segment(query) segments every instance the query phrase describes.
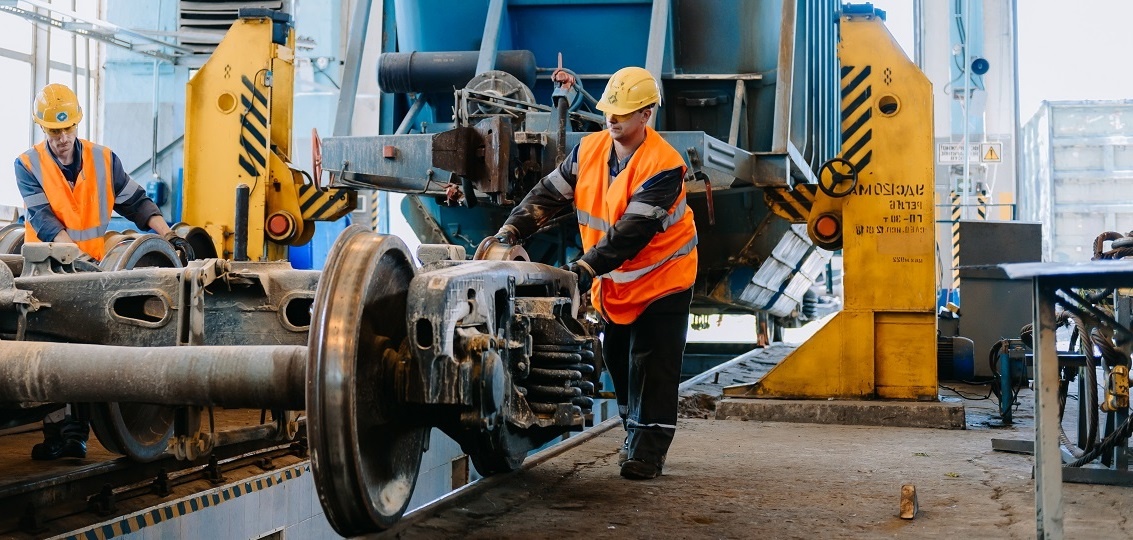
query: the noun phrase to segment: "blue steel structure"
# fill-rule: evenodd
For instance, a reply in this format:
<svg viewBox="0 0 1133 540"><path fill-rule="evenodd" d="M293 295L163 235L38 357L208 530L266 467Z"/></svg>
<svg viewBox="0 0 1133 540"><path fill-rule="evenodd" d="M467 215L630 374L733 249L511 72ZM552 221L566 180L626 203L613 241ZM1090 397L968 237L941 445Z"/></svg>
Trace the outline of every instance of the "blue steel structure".
<svg viewBox="0 0 1133 540"><path fill-rule="evenodd" d="M815 247L775 251L790 230L791 223L805 222L820 166L841 150L837 49L839 4L833 0L476 0L389 0L360 4L353 21L363 24L371 8L383 11L383 55L377 70L383 92L380 136L352 137L340 129L323 141L323 164L336 186L406 193L402 209L421 242L457 244L470 249L498 229L514 205L587 132L603 129L602 117L591 106L613 72L627 65L645 66L661 81L663 100L655 128L684 155L690 170L686 182L700 233L700 267L693 310L704 312L755 312L767 310L788 292L804 290L813 276L801 270L815 267ZM524 245L534 260L561 265L580 255L575 220L568 214ZM582 91L560 92L567 104L558 108L551 73L560 64L575 73ZM344 84L336 126L341 126L352 97L350 84ZM348 54L344 82L357 75L360 54ZM769 280L756 274L769 261L784 268ZM784 200L797 211L773 212L773 200ZM534 59L510 62L508 55ZM359 38L355 28L351 49Z"/></svg>

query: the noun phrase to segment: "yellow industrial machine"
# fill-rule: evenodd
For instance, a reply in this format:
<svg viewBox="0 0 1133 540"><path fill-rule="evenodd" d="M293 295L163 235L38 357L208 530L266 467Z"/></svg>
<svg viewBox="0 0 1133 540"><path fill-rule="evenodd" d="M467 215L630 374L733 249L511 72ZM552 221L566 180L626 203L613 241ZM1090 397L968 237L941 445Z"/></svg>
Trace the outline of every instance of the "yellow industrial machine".
<svg viewBox="0 0 1133 540"><path fill-rule="evenodd" d="M819 176L819 187L807 221L810 236L821 248L843 249L845 308L758 382L725 388L725 396L813 399L830 398L937 400L936 327L935 302L936 280L932 108L931 84L904 54L872 9L867 13L843 12L839 53L841 67L843 148L840 157L824 165Z"/></svg>
<svg viewBox="0 0 1133 540"><path fill-rule="evenodd" d="M332 221L356 208L356 193L351 190L318 188L317 178L305 183L302 173L290 167L294 76L294 31L289 14L265 9L241 11L240 16L205 65L188 81L186 98L184 205L183 220L208 232L220 257L241 260L279 260L287 258L287 246L305 245L314 233L314 221ZM237 187L247 187L239 196Z"/></svg>

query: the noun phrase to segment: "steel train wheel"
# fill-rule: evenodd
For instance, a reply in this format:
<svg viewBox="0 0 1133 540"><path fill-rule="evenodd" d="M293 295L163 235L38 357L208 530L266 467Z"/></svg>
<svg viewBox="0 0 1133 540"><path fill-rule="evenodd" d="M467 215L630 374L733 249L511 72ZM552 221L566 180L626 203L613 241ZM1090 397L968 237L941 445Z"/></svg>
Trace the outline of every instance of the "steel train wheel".
<svg viewBox="0 0 1133 540"><path fill-rule="evenodd" d="M408 415L399 406L391 391L398 349L407 337L407 293L416 270L403 243L396 237L375 234L359 225L345 229L329 255L315 295L315 311L310 330L307 392L307 424L315 482L324 511L335 530L345 537L384 530L398 521L408 505L416 481L429 428L405 422Z"/></svg>
<svg viewBox="0 0 1133 540"><path fill-rule="evenodd" d="M174 432L174 407L149 404L127 403L93 403L91 407L91 427L101 444L109 451L143 462L153 461L164 453ZM99 266L104 272L148 267L177 268L181 266L178 256L169 243L154 234L114 235L107 240L107 252Z"/></svg>
<svg viewBox="0 0 1133 540"><path fill-rule="evenodd" d="M194 259L198 260L218 257L215 245L209 233L203 228L190 225L180 222L170 227L174 232L186 240L192 248L194 253Z"/></svg>
<svg viewBox="0 0 1133 540"><path fill-rule="evenodd" d="M99 268L104 271L112 271L127 270L137 268L178 268L182 266L176 252L170 244L157 235L151 234L133 234L129 235L114 235L107 239L106 244L107 248L103 259L99 264Z"/></svg>
<svg viewBox="0 0 1133 540"><path fill-rule="evenodd" d="M25 237L25 229L22 223L12 223L0 228L0 254L6 254L21 255Z"/></svg>

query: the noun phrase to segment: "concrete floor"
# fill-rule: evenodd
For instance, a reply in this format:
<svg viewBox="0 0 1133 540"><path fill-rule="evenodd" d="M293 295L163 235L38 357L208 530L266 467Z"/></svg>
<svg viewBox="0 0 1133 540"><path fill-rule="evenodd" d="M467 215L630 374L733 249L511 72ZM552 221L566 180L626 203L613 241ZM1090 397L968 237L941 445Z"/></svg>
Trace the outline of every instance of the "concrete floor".
<svg viewBox="0 0 1133 540"><path fill-rule="evenodd" d="M403 525L385 536L404 538L516 538L520 537L679 538L1035 538L1036 526L1031 456L992 451L991 438L1030 440L1033 436L1032 393L1023 390L1012 427L998 427L996 399L978 399L987 393L987 386L948 384L970 399L965 399L967 429L958 430L781 423L712 419L710 398L687 405L662 477L652 481L630 481L620 478L616 460L623 433L617 424L589 441L527 470L494 479L492 487L466 496L447 507L408 517ZM1068 483L1064 485L1066 538L1104 537L1129 538L1133 531L1127 512L1133 488ZM904 484L916 485L920 512L912 521L899 518L900 491ZM941 396L958 396L952 390L942 388Z"/></svg>

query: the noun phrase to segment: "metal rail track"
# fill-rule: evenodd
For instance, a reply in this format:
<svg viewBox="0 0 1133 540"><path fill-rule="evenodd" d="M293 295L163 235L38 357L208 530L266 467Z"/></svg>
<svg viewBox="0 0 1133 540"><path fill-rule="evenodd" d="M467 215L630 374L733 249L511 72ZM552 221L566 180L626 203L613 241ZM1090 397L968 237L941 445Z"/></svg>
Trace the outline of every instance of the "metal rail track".
<svg viewBox="0 0 1133 540"><path fill-rule="evenodd" d="M274 459L292 455L305 460L308 456L306 428L302 420L300 430L294 442L282 444L272 439L276 426L268 424L218 432L220 443L210 457L191 462L177 460L170 456L148 463L139 463L123 458L87 465L60 473L46 473L34 479L0 485L0 507L8 509L0 518L0 535L40 535L56 522L86 513L100 520L113 515L128 513L138 508L123 508L146 496L166 496L177 486L204 480L216 485L224 484L225 473L249 467L271 470ZM515 473L507 473L477 480L409 512L394 526L378 536L391 537L498 485L510 481ZM620 419L615 416L528 457L521 468L528 470L591 440L620 424ZM731 355L732 359L715 365L699 375L681 384L682 391L704 384L714 373L725 372L746 360L759 362L754 356L763 356L767 349L736 357L735 344L694 346L692 354L723 356ZM766 362L770 367L784 353L771 353L776 359Z"/></svg>
<svg viewBox="0 0 1133 540"><path fill-rule="evenodd" d="M219 432L220 443L208 457L195 461L180 461L170 455L148 463L139 463L124 457L71 469L64 472L48 472L31 479L0 485L0 508L8 509L0 514L0 535L39 535L49 530L52 523L85 513L101 519L121 513L119 507L128 505L129 501L148 495L167 496L178 486L204 479L217 486L225 482L225 473L252 466L269 471L275 459L287 456L309 457L304 428L293 442L282 443L271 438L275 430L272 424Z"/></svg>

